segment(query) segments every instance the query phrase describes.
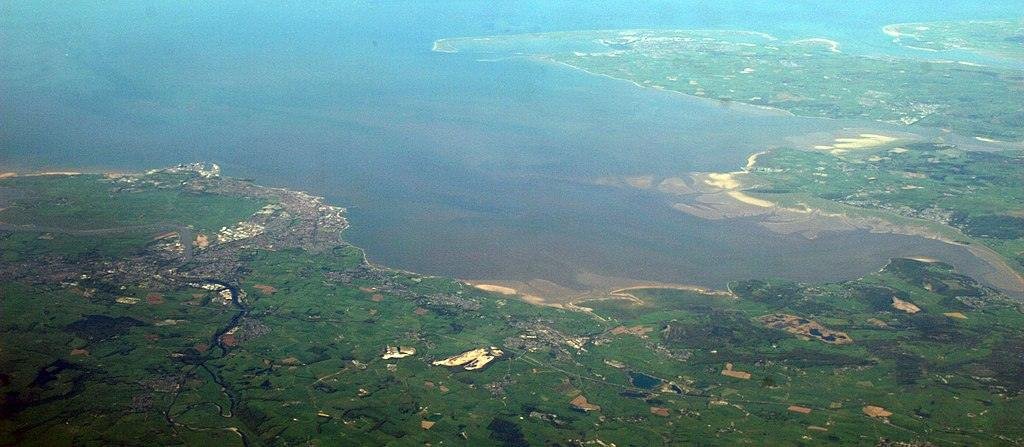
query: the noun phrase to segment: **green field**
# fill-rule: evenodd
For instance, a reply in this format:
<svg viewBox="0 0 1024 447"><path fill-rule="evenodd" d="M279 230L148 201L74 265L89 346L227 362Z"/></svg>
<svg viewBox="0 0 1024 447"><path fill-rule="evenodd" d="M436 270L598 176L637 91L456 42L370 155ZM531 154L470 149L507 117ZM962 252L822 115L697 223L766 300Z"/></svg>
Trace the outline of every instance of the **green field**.
<svg viewBox="0 0 1024 447"><path fill-rule="evenodd" d="M751 178L750 193L759 197L791 205L807 199L811 199L882 212L882 216L922 220L957 229L948 236L969 243L979 243L990 247L1003 256L1014 270L1024 273L1024 189L1020 186L1024 175L1024 151L984 152L963 150L948 144L898 141L877 147L837 152L789 149L776 150L759 158Z"/></svg>
<svg viewBox="0 0 1024 447"><path fill-rule="evenodd" d="M935 52L948 52L959 51L1015 60L1024 61L1024 18L1014 20L963 21L912 23L890 25L884 30L894 37L894 42L912 48Z"/></svg>
<svg viewBox="0 0 1024 447"><path fill-rule="evenodd" d="M660 88L702 97L781 109L801 116L868 119L904 125L914 124L951 130L962 135L1016 141L1024 139L1024 75L1021 71L952 61L847 53L842 43L819 38L786 41L761 33L739 31L637 30L605 30L443 39L434 48L483 54L523 55L566 64L593 73L631 81L641 86ZM1020 45L1010 42L1000 47L1019 49Z"/></svg>
<svg viewBox="0 0 1024 447"><path fill-rule="evenodd" d="M63 445L159 444L259 445L472 444L518 446L601 442L619 445L874 444L881 440L926 441L939 445L1000 445L1024 442L1022 308L1016 303L943 265L896 259L882 271L859 280L833 284L800 284L777 280L744 280L730 284L734 297L652 289L634 291L635 301L624 297L578 303L593 309L590 313L529 305L515 298L488 294L458 282L366 266L360 250L343 243L306 250L285 243L233 245L215 260L198 257L188 262L164 257L148 238L154 230L39 239L46 232L0 231L5 251L33 250L33 257L5 263L0 288L0 388L5 396L0 419L0 444ZM33 214L19 214L20 225L76 225L74 220L59 221L52 204L72 202L77 209L134 210L131 214L92 210L80 225L90 228L134 227L164 221L210 229L232 225L263 205L263 200L238 201L227 195L195 192L190 176L174 177L178 182L120 190L99 176L0 179L0 187L15 193L8 209L34 209ZM62 270L100 271L124 255L143 261L159 258L165 275L203 269L202 262L239 262L227 282L241 298L233 305L217 299L218 292L139 276L97 275L70 281L52 279ZM765 326L759 316L787 314L848 334L853 343L839 345ZM480 371L436 366L431 362L475 348L498 346L505 354ZM381 359L386 345L414 347L417 354L401 359ZM584 412L569 403L580 395L600 410ZM893 307L893 296L921 309L912 315ZM885 408L892 416L871 418L862 409L869 405ZM750 379L722 375L727 363ZM106 244L122 244L120 251L85 249ZM807 414L787 410L790 404L811 410ZM196 208L209 211L200 220Z"/></svg>

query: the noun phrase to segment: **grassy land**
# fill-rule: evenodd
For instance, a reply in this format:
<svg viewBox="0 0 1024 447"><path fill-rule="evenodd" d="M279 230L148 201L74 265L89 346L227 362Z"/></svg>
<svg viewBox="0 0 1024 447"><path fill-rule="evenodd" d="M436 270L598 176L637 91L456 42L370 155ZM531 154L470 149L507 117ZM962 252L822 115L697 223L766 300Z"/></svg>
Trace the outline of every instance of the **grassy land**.
<svg viewBox="0 0 1024 447"><path fill-rule="evenodd" d="M51 253L58 253L64 256L85 257L93 255L118 256L142 248L156 234L185 227L208 234L214 233L223 226L230 226L247 217L264 205L261 201L243 197L230 197L185 190L179 185L187 176L158 174L148 177L146 184L135 184L103 179L97 175L15 177L0 181L0 187L17 192L13 201L0 209L0 225L10 227L27 227L40 230L11 232L0 240L0 261L17 262Z"/></svg>
<svg viewBox="0 0 1024 447"><path fill-rule="evenodd" d="M934 442L939 445L1022 443L1021 360L1024 344L1018 330L1024 317L1015 303L940 264L898 260L877 274L846 283L810 285L778 281L738 281L731 285L735 298L656 289L634 291L640 303L619 299L585 302L595 315L529 305L513 298L488 294L451 280L385 271L340 280L338 274L363 268L360 250L344 246L316 253L293 249L243 251L246 273L238 285L248 311L239 322L233 345L222 351L213 338L239 310L217 302L214 292L188 287L158 291L139 284L54 284L41 280L0 283L0 372L0 389L6 396L0 420L0 444L107 445L143 439L156 444L198 443L238 446L241 432L254 444L459 444L528 445L598 439L619 445L690 444L872 444L883 438ZM81 207L139 208L137 192L107 192L108 183L67 176L17 184L24 193L62 195L93 188L77 200ZM775 313L795 315L850 334L853 344L836 345L766 327L756 318ZM212 195L198 195L191 202L155 201L167 205L157 219L184 222L197 206L213 210L227 225L245 210ZM432 361L486 345L500 347L506 354L481 371L466 371L431 365ZM107 253L82 251L77 244L105 244L112 235L68 236L65 244L34 246L38 254L78 253L78 262L102 262ZM385 345L414 346L414 357L382 360ZM105 227L139 222L112 215L91 218L90 225ZM913 315L892 308L894 295L921 308ZM868 417L861 410L874 404L894 413L886 419ZM569 402L581 394L600 411L574 410ZM752 376L746 380L721 375L726 363ZM149 193L176 197L185 192L166 187ZM809 415L786 410L789 404L811 408ZM24 235L4 232L3 244ZM134 305L116 299L138 297ZM944 315L960 311L966 320ZM618 327L640 328L633 334ZM38 216L52 213L40 206Z"/></svg>
<svg viewBox="0 0 1024 447"><path fill-rule="evenodd" d="M494 54L527 54L577 67L589 72L632 81L643 86L661 88L697 96L775 108L805 116L835 118L861 118L901 124L912 124L949 129L964 135L1016 141L1024 138L1024 92L1020 87L1021 71L939 61L869 56L843 52L841 44L824 39L782 41L760 33L728 31L611 30L445 39L442 46L464 51Z"/></svg>
<svg viewBox="0 0 1024 447"><path fill-rule="evenodd" d="M911 23L886 26L886 31L893 36L895 42L909 47L938 52L948 52L961 51L1016 60L1024 60L1024 19L1009 20L929 22L925 23Z"/></svg>
<svg viewBox="0 0 1024 447"><path fill-rule="evenodd" d="M85 230L154 225L169 223L194 227L198 230L215 231L223 225L230 224L250 215L261 207L262 203L244 198L222 196L185 191L177 186L184 179L179 175L154 176L149 180L155 184L143 187L114 181L106 183L106 188L98 188L96 175L63 176L59 182L48 176L18 177L3 180L2 186L27 191L29 195L0 211L0 222L18 225L31 224L49 227Z"/></svg>
<svg viewBox="0 0 1024 447"><path fill-rule="evenodd" d="M894 144L833 154L823 151L779 150L760 158L752 178L758 184L749 191L756 196L790 205L810 199L814 207L842 207L865 210L899 223L901 219L928 223L938 233L950 239L983 244L999 252L1017 272L1024 272L1024 190L1019 182L1024 176L1024 153L1019 151L989 152L965 151L949 145L930 143Z"/></svg>

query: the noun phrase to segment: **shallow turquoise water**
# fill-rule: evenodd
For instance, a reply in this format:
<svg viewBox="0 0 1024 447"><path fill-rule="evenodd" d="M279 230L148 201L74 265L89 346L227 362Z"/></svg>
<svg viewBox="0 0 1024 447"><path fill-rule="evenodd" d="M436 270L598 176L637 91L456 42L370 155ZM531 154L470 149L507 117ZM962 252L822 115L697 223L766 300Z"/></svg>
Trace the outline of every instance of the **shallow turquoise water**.
<svg viewBox="0 0 1024 447"><path fill-rule="evenodd" d="M715 28L760 30L784 37L825 36L865 51L892 51L880 27L891 22L1020 16L1017 2L922 2L653 2L598 5L588 2L519 2L508 4L485 1L413 2L310 2L251 5L246 2L92 2L55 8L45 2L8 3L0 22L0 165L25 169L58 167L136 169L196 160L222 162L228 174L314 191L350 208L355 227L348 236L376 260L398 267L465 278L546 279L572 285L577 272L718 286L731 278L768 275L810 280L848 278L875 270L889 257L906 254L941 256L974 272L979 269L962 250L913 238L852 233L828 235L813 241L770 233L750 221L709 222L669 210L663 196L591 185L596 176L679 175L695 170L733 170L750 153L784 143L786 137L858 124L765 115L595 77L561 67L517 61L479 62L469 55L432 53L431 42L442 37L600 28Z"/></svg>

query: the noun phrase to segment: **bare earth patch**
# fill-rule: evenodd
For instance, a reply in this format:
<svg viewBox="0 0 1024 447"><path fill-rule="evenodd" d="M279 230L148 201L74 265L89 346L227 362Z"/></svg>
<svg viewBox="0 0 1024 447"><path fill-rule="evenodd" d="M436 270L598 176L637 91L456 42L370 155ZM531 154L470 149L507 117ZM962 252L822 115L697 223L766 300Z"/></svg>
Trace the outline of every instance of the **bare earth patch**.
<svg viewBox="0 0 1024 447"><path fill-rule="evenodd" d="M665 417L669 416L670 412L670 409L662 407L650 407L650 413L657 416Z"/></svg>
<svg viewBox="0 0 1024 447"><path fill-rule="evenodd" d="M271 295L277 292L277 289L273 286L261 284L257 284L252 287L258 290L262 293L266 295Z"/></svg>
<svg viewBox="0 0 1024 447"><path fill-rule="evenodd" d="M909 314L914 314L920 312L921 309L917 306L910 302L902 300L896 297L892 297L892 305L895 309L900 310Z"/></svg>
<svg viewBox="0 0 1024 447"><path fill-rule="evenodd" d="M388 359L403 358L408 357L413 355L417 352L414 347L404 346L392 346L388 345L390 346L386 346L385 352L382 357L382 359Z"/></svg>
<svg viewBox="0 0 1024 447"><path fill-rule="evenodd" d="M482 368L497 358L501 357L505 353L501 350L493 346L489 348L480 348L464 352L464 353L431 363L436 366L444 366L453 367L460 366L467 370L477 370Z"/></svg>
<svg viewBox="0 0 1024 447"><path fill-rule="evenodd" d="M647 334L653 331L653 328L640 326L627 327L623 326L618 326L610 330L611 335L621 335L626 334L633 335L641 337L646 337Z"/></svg>
<svg viewBox="0 0 1024 447"><path fill-rule="evenodd" d="M817 322L802 318L797 316L784 314L772 314L757 318L768 327L775 329L780 329L795 334L817 339L826 343L835 344L846 344L854 342L846 333L829 330Z"/></svg>
<svg viewBox="0 0 1024 447"><path fill-rule="evenodd" d="M570 401L570 406L578 410L586 412L595 411L601 411L601 406L590 403L587 400L583 395L580 395Z"/></svg>
<svg viewBox="0 0 1024 447"><path fill-rule="evenodd" d="M204 234L200 233L195 236L194 245L199 248L207 248L210 244L209 237Z"/></svg>
<svg viewBox="0 0 1024 447"><path fill-rule="evenodd" d="M788 411L803 414L808 414L812 412L812 409L810 408L805 407L796 405L790 405L787 409Z"/></svg>
<svg viewBox="0 0 1024 447"><path fill-rule="evenodd" d="M726 363L724 368L721 372L722 375L739 379L748 380L751 378L751 373L732 369L734 368L732 363Z"/></svg>
<svg viewBox="0 0 1024 447"><path fill-rule="evenodd" d="M152 293L146 296L146 300L148 304L152 305L156 305L163 304L165 301L161 295L157 293Z"/></svg>
<svg viewBox="0 0 1024 447"><path fill-rule="evenodd" d="M864 406L862 410L866 415L873 417L880 418L885 418L891 416L893 413L881 407L872 405Z"/></svg>

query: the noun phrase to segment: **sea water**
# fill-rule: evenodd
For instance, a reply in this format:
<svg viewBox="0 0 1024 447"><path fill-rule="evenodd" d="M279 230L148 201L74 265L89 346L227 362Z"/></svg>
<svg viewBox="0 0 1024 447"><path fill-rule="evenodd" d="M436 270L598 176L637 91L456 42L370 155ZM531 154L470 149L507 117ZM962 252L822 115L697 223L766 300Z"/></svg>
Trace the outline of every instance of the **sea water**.
<svg viewBox="0 0 1024 447"><path fill-rule="evenodd" d="M370 259L395 267L462 278L520 280L543 279L574 287L582 274L720 287L730 279L771 276L814 281L853 278L877 269L891 256L922 255L948 260L971 274L987 270L963 249L919 238L858 232L828 233L816 239L772 233L749 219L708 221L671 210L669 198L650 192L598 185L598 178L634 176L683 176L692 171L728 171L740 167L750 153L786 144L790 137L866 124L790 117L649 89L555 65L515 59L483 62L473 55L431 52L432 41L445 37L606 28L702 28L758 30L784 38L825 37L862 52L895 52L880 27L893 22L1014 17L1022 13L1015 2L946 2L941 9L926 1L804 2L502 2L458 1L276 2L92 2L54 6L45 2L9 2L0 18L0 163L7 169L137 169L201 160L222 163L228 175L253 178L262 183L309 190L351 210L350 240L367 249Z"/></svg>

